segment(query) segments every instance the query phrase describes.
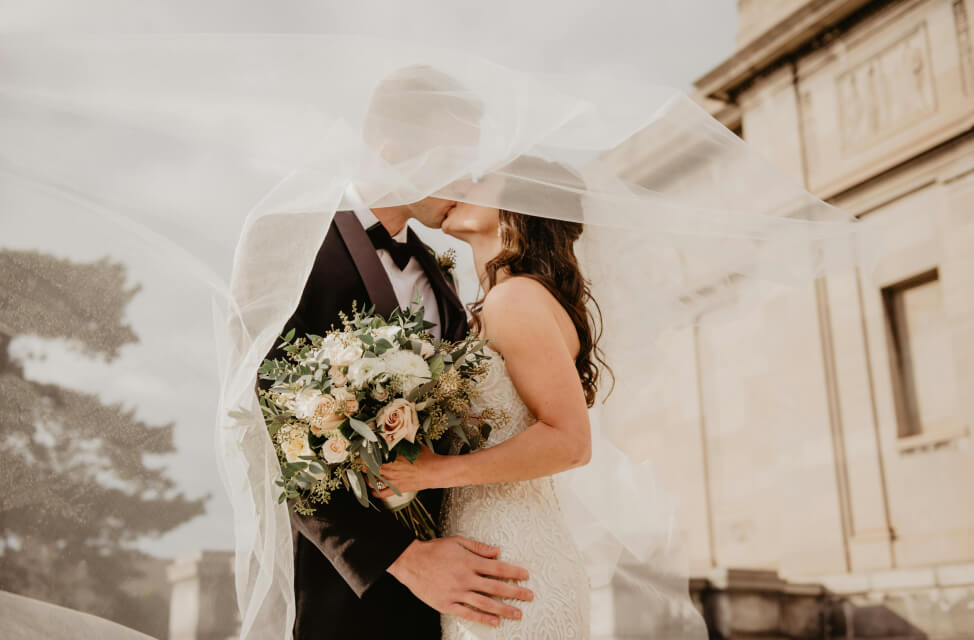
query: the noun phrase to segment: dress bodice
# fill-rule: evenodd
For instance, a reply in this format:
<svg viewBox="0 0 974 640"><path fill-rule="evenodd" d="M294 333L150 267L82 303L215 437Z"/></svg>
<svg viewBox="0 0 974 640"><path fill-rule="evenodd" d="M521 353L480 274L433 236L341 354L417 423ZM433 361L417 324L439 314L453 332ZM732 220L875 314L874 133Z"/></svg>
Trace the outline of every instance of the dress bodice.
<svg viewBox="0 0 974 640"><path fill-rule="evenodd" d="M525 585L535 592L533 602L510 602L522 610L523 618L519 621L503 620L498 627L488 627L450 616L443 616L443 640L512 640L583 639L589 637L589 585L583 562L565 522L551 476L524 481L461 487L447 490L441 516L442 535L460 535L499 546L502 560L527 569L531 577ZM475 413L488 408L504 412L507 419L494 425L484 446L492 447L512 438L533 424L536 419L519 395L501 354L488 348L490 359L488 371L478 385L478 395L471 404Z"/></svg>

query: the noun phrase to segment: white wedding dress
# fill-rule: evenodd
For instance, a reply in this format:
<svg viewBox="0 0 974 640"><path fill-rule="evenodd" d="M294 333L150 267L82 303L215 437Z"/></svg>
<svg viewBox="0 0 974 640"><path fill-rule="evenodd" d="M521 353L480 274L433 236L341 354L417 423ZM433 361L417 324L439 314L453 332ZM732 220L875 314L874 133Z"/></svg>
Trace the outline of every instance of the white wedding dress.
<svg viewBox="0 0 974 640"><path fill-rule="evenodd" d="M528 481L461 487L447 490L441 515L441 531L444 536L459 535L500 546L502 560L529 570L530 578L524 585L535 593L532 602L510 601L523 611L522 620L504 620L495 628L447 615L442 616L443 640L501 640L584 639L589 637L590 586L581 555L575 545L559 504L552 476ZM518 394L501 355L487 348L490 359L489 371L479 386L480 396L474 400L474 411L489 407L505 411L511 419L505 424L494 428L486 444L492 446L512 437L534 423L535 419Z"/></svg>

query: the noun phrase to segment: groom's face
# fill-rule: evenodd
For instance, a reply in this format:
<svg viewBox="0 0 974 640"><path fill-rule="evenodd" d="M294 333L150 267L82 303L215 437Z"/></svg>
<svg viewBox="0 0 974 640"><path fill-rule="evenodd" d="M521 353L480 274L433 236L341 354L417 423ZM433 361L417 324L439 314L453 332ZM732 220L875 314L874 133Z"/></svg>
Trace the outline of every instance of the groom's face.
<svg viewBox="0 0 974 640"><path fill-rule="evenodd" d="M425 226L432 228L440 228L447 214L452 207L456 205L456 201L433 197L428 197L416 202L408 205L411 216Z"/></svg>

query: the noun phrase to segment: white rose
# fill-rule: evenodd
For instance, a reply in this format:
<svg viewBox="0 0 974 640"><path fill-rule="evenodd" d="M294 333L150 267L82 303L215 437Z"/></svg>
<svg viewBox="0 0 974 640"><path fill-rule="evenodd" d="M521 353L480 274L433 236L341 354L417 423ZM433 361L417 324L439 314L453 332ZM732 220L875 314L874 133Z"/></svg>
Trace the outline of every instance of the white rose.
<svg viewBox="0 0 974 640"><path fill-rule="evenodd" d="M398 398L387 405L379 412L376 421L380 429L380 433L390 448L394 447L398 442L404 439L413 443L419 427L419 418L414 404L402 398Z"/></svg>
<svg viewBox="0 0 974 640"><path fill-rule="evenodd" d="M387 373L403 377L403 391L407 394L417 386L431 379L432 375L428 364L421 356L409 351L399 351L392 353L384 354L382 358L385 362Z"/></svg>
<svg viewBox="0 0 974 640"><path fill-rule="evenodd" d="M336 334L330 334L324 338L319 347L318 350L322 359L327 359L331 362L339 355L344 348L344 344L340 337Z"/></svg>
<svg viewBox="0 0 974 640"><path fill-rule="evenodd" d="M321 454L323 458L327 463L332 464L340 463L347 459L348 455L348 442L344 437L336 436L327 440L323 445L321 450Z"/></svg>
<svg viewBox="0 0 974 640"><path fill-rule="evenodd" d="M339 401L334 395L328 394L322 394L317 398L313 414L310 419L311 430L315 435L320 437L327 432L336 430L345 420L345 416L342 412L345 403ZM343 391L345 390L339 389L335 391Z"/></svg>
<svg viewBox="0 0 974 640"><path fill-rule="evenodd" d="M301 456L314 456L313 452L310 447L307 433L302 429L292 428L285 438L281 441L281 447L288 462L296 462L301 461Z"/></svg>
<svg viewBox="0 0 974 640"><path fill-rule="evenodd" d="M351 415L359 411L359 403L355 395L346 389L340 388L334 390L332 394L337 403L337 411L345 415Z"/></svg>
<svg viewBox="0 0 974 640"><path fill-rule="evenodd" d="M344 367L348 366L363 357L363 349L357 342L347 346L338 353L330 362L333 365Z"/></svg>
<svg viewBox="0 0 974 640"><path fill-rule="evenodd" d="M395 350L399 348L399 344L398 339L401 332L401 327L394 325L390 325L375 329L374 334L377 339L384 339L393 345L392 350Z"/></svg>
<svg viewBox="0 0 974 640"><path fill-rule="evenodd" d="M329 376L332 382L332 385L336 387L344 387L347 383L347 375L343 372L341 367L333 365L329 371Z"/></svg>
<svg viewBox="0 0 974 640"><path fill-rule="evenodd" d="M434 346L430 343L425 341L421 341L421 357L427 360L431 358L436 354L436 350Z"/></svg>
<svg viewBox="0 0 974 640"><path fill-rule="evenodd" d="M295 416L305 420L309 419L313 416L317 403L317 399L322 393L316 389L309 388L295 394L293 400L287 405L290 410L294 412Z"/></svg>
<svg viewBox="0 0 974 640"><path fill-rule="evenodd" d="M350 365L347 373L348 379L353 386L360 387L364 385L370 380L386 371L386 366L384 361L378 358L361 358Z"/></svg>

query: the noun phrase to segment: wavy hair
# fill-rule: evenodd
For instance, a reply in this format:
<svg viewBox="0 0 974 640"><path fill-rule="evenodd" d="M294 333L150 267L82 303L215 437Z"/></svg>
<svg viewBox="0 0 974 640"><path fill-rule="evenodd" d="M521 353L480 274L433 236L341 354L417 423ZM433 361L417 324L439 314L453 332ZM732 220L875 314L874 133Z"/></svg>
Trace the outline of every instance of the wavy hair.
<svg viewBox="0 0 974 640"><path fill-rule="evenodd" d="M499 273L531 278L546 288L556 299L569 315L578 335L580 347L575 363L588 407L594 406L599 386L601 368L612 377L612 373L598 345L603 330L603 318L600 306L592 295L590 283L583 276L574 249L575 242L582 236L583 223L522 214L502 209L500 213L499 232L503 249L485 265L486 291L496 285ZM549 208L555 198L558 213L569 219L582 220L581 200L576 192L557 190L546 197ZM559 165L538 159L529 159L534 163L540 163L546 174L561 173L574 183L579 179ZM477 331L482 327L481 316L486 293L470 306Z"/></svg>

